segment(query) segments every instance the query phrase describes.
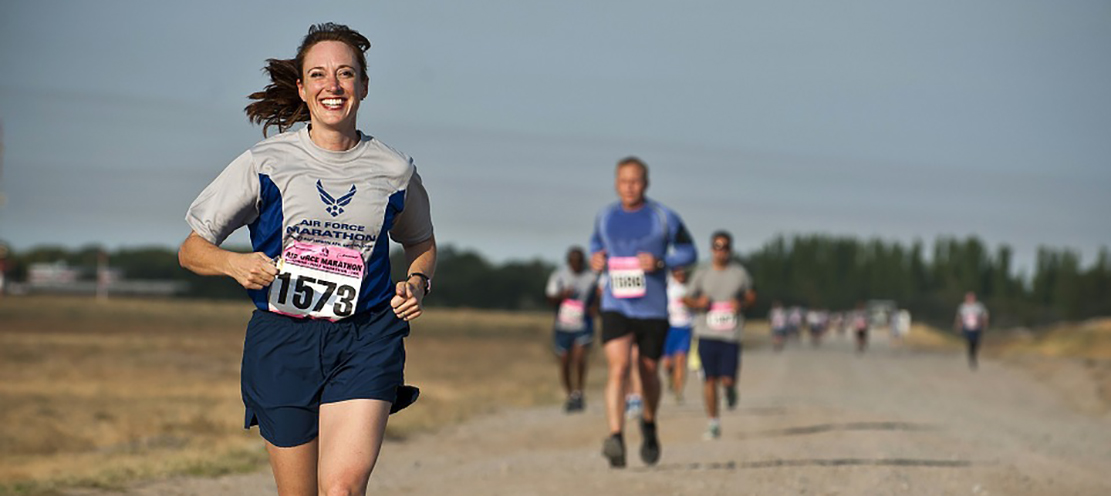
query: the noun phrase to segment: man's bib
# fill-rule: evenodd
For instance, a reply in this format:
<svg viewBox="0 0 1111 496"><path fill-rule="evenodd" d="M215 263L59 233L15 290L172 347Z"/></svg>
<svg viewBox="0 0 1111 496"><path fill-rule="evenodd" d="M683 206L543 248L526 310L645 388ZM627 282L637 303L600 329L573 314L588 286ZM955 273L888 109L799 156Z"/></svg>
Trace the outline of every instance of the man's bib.
<svg viewBox="0 0 1111 496"><path fill-rule="evenodd" d="M610 287L613 297L622 299L643 297L646 293L646 281L644 272L637 257L610 257L607 261Z"/></svg>
<svg viewBox="0 0 1111 496"><path fill-rule="evenodd" d="M718 302L712 304L706 315L707 326L713 331L726 332L735 330L737 324L736 311L732 302Z"/></svg>
<svg viewBox="0 0 1111 496"><path fill-rule="evenodd" d="M586 309L584 303L578 300L572 299L566 299L561 302L557 315L557 319L560 325L560 330L571 331L579 331L585 328L585 321Z"/></svg>

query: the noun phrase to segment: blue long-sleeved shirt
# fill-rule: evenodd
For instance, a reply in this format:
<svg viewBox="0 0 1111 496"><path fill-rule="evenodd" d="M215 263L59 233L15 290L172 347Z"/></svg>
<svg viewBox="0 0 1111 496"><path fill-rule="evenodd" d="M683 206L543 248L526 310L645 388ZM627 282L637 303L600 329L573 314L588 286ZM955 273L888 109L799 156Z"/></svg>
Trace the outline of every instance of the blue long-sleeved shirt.
<svg viewBox="0 0 1111 496"><path fill-rule="evenodd" d="M645 273L645 295L638 298L614 298L607 277L601 307L603 311L614 311L631 318L646 319L667 319L666 276L667 268L690 265L697 260L697 250L683 222L675 212L652 200L646 199L645 205L634 211L625 211L619 202L608 205L599 212L590 244L591 254L605 249L608 257L634 257L643 252L665 261L665 269Z"/></svg>

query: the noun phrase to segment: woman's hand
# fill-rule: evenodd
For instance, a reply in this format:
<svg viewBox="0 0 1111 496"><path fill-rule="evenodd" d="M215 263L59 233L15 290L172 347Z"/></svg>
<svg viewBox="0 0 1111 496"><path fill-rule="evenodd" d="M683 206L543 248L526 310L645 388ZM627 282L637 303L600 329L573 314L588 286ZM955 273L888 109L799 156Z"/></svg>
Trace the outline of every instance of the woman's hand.
<svg viewBox="0 0 1111 496"><path fill-rule="evenodd" d="M398 317L405 321L411 321L421 316L423 312L422 303L424 295L424 290L408 281L398 282L396 286L396 294L391 300L391 306Z"/></svg>
<svg viewBox="0 0 1111 496"><path fill-rule="evenodd" d="M246 289L258 290L271 284L278 273L278 269L273 261L260 251L252 253L228 253L226 273L233 278Z"/></svg>

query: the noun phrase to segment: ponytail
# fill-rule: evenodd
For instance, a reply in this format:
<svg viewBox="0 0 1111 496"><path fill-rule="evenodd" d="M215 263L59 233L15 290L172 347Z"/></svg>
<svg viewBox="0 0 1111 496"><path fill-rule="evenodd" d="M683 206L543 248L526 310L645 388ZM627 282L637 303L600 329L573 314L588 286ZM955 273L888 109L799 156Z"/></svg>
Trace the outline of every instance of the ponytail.
<svg viewBox="0 0 1111 496"><path fill-rule="evenodd" d="M297 61L293 59L268 59L268 66L264 69L269 75L271 82L261 91L250 94L248 98L254 101L244 108L250 122L262 125L264 137L269 127L276 126L280 132L284 132L298 122L310 120L306 103L301 100L297 85L300 76Z"/></svg>

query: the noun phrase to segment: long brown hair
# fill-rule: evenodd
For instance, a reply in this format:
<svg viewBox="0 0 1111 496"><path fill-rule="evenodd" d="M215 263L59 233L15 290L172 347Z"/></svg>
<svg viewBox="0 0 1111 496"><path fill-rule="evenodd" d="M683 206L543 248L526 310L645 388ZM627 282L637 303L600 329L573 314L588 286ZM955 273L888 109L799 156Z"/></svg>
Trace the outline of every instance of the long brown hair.
<svg viewBox="0 0 1111 496"><path fill-rule="evenodd" d="M317 43L324 41L337 41L345 43L353 49L359 64L360 73L364 81L368 80L365 52L372 46L366 37L344 25L329 22L312 25L303 40L294 59L267 59L268 65L264 68L272 82L262 90L248 95L251 102L244 109L250 121L263 126L263 133L266 137L268 127L276 126L280 132L284 132L297 122L308 121L310 117L306 103L301 100L297 86L302 74L304 57L308 50Z"/></svg>

